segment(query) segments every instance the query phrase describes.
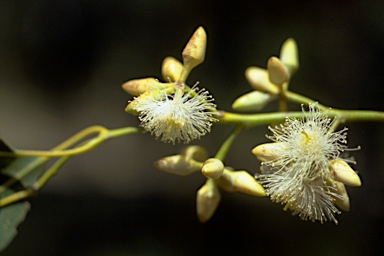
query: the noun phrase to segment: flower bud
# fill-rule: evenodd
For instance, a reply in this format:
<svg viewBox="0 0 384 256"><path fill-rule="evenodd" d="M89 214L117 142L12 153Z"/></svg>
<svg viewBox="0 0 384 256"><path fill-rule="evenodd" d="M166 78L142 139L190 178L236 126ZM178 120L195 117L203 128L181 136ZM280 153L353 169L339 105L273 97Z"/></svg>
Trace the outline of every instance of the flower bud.
<svg viewBox="0 0 384 256"><path fill-rule="evenodd" d="M277 85L281 85L289 80L290 75L285 65L276 57L270 57L267 64L267 69L269 77L270 82Z"/></svg>
<svg viewBox="0 0 384 256"><path fill-rule="evenodd" d="M269 81L268 74L267 70L257 67L248 67L245 71L245 76L247 80L250 84L253 89L256 90L268 93L274 94L278 94L279 90L277 86Z"/></svg>
<svg viewBox="0 0 384 256"><path fill-rule="evenodd" d="M166 172L178 175L183 176L189 175L190 173L198 171L201 169L202 165L201 163L196 161L192 159L187 160L184 156L180 155L175 155L171 156L165 157L155 162L154 164L156 168L165 172Z"/></svg>
<svg viewBox="0 0 384 256"><path fill-rule="evenodd" d="M181 153L186 159L193 159L197 161L204 162L208 157L208 152L203 147L196 145L191 145L193 146L189 146L183 149Z"/></svg>
<svg viewBox="0 0 384 256"><path fill-rule="evenodd" d="M143 93L147 91L148 91L161 88L162 84L157 79L153 78L149 77L151 78L145 78L132 80L128 81L122 85L122 87L125 91L134 96L138 96Z"/></svg>
<svg viewBox="0 0 384 256"><path fill-rule="evenodd" d="M337 181L339 181L349 186L361 186L361 181L359 177L355 171L344 161L341 159L330 160L330 171L332 172L333 176L332 178Z"/></svg>
<svg viewBox="0 0 384 256"><path fill-rule="evenodd" d="M183 70L180 76L179 81L184 82L193 68L200 64L204 61L206 49L207 37L206 33L203 27L199 27L194 33L187 44L182 53L183 61Z"/></svg>
<svg viewBox="0 0 384 256"><path fill-rule="evenodd" d="M275 98L275 96L270 94L259 91L253 91L243 95L236 99L232 105L232 108L239 111L258 111L262 109L271 101Z"/></svg>
<svg viewBox="0 0 384 256"><path fill-rule="evenodd" d="M225 169L223 174L218 181L218 185L223 189L229 192L233 192L234 191L260 197L266 196L264 188L257 182L255 178L245 171L232 171Z"/></svg>
<svg viewBox="0 0 384 256"><path fill-rule="evenodd" d="M336 189L335 193L341 197L338 197L334 196L335 201L334 202L337 207L341 210L345 211L349 211L350 207L350 203L348 194L343 183L336 181L334 181Z"/></svg>
<svg viewBox="0 0 384 256"><path fill-rule="evenodd" d="M254 154L260 161L265 162L272 161L274 160L281 155L281 154L286 148L285 144L281 142L274 142L270 143L265 143L257 146L253 149L252 150L252 154Z"/></svg>
<svg viewBox="0 0 384 256"><path fill-rule="evenodd" d="M296 41L292 38L288 38L283 44L280 53L280 59L282 63L286 66L291 76L299 69L298 49Z"/></svg>
<svg viewBox="0 0 384 256"><path fill-rule="evenodd" d="M183 67L182 63L175 58L171 57L167 57L163 60L162 67L162 75L164 80L167 81L169 80L174 82L179 80L180 75L182 71Z"/></svg>
<svg viewBox="0 0 384 256"><path fill-rule="evenodd" d="M198 218L203 223L207 221L212 217L218 206L221 198L221 196L217 187L214 181L209 179L208 179L206 183L197 191L196 204L196 210Z"/></svg>
<svg viewBox="0 0 384 256"><path fill-rule="evenodd" d="M130 101L127 106L126 105L125 112L126 112L130 114L137 115L139 114L139 112L135 110L135 101L133 100L134 101Z"/></svg>
<svg viewBox="0 0 384 256"><path fill-rule="evenodd" d="M206 160L203 165L202 170L201 170L203 175L208 178L215 179L219 178L223 173L224 171L224 164L219 159L211 158L207 160Z"/></svg>

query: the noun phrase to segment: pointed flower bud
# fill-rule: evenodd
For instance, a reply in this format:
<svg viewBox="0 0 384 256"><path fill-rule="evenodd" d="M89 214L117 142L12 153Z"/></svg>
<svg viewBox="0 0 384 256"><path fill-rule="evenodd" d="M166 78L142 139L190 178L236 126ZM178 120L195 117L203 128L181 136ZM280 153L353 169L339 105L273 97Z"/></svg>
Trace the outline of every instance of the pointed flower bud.
<svg viewBox="0 0 384 256"><path fill-rule="evenodd" d="M189 146L183 149L181 153L186 159L193 159L197 161L204 162L208 157L208 153L205 148L202 147L197 145L191 145L193 146Z"/></svg>
<svg viewBox="0 0 384 256"><path fill-rule="evenodd" d="M345 211L349 211L350 207L350 202L348 194L345 187L343 183L336 181L334 181L335 186L336 190L335 192L337 195L338 196L334 196L335 201L334 202L337 207L341 210Z"/></svg>
<svg viewBox="0 0 384 256"><path fill-rule="evenodd" d="M262 197L266 195L264 188L260 185L252 175L245 171L232 171L228 169L225 169L223 174L218 181L218 185L223 189L229 192L234 192L234 191L243 193L254 196Z"/></svg>
<svg viewBox="0 0 384 256"><path fill-rule="evenodd" d="M208 153L206 149L201 146L194 145L184 148L181 152L181 154L187 159L192 159L200 162L204 162L208 157Z"/></svg>
<svg viewBox="0 0 384 256"><path fill-rule="evenodd" d="M298 49L296 41L292 38L289 38L283 43L280 54L280 59L285 65L289 71L289 72L292 76L299 68Z"/></svg>
<svg viewBox="0 0 384 256"><path fill-rule="evenodd" d="M281 156L285 149L286 151L286 146L284 143L280 142L274 142L272 143L265 143L257 146L252 150L252 154L254 154L260 161L265 162L272 161Z"/></svg>
<svg viewBox="0 0 384 256"><path fill-rule="evenodd" d="M162 74L163 78L165 81L169 81L169 80L173 82L178 81L183 68L183 67L182 63L175 58L173 57L167 57L163 60L162 67Z"/></svg>
<svg viewBox="0 0 384 256"><path fill-rule="evenodd" d="M156 89L162 88L164 87L162 83L160 83L157 79L153 78L149 77L151 78L144 78L132 80L128 81L122 85L122 87L125 91L134 96L138 96L143 93L147 91L155 90Z"/></svg>
<svg viewBox="0 0 384 256"><path fill-rule="evenodd" d="M182 176L185 176L197 171L200 171L202 164L201 162L198 162L192 159L186 159L184 156L180 155L173 155L175 156L171 156L165 157L155 162L154 164L156 168L165 172Z"/></svg>
<svg viewBox="0 0 384 256"><path fill-rule="evenodd" d="M245 76L247 80L250 84L253 89L256 90L268 93L275 94L273 95L278 94L279 90L277 86L269 81L268 74L267 70L257 67L255 67L251 66L253 67L248 67L245 71Z"/></svg>
<svg viewBox="0 0 384 256"><path fill-rule="evenodd" d="M202 223L206 222L212 217L216 210L219 204L221 197L221 196L217 187L214 181L210 179L208 179L206 183L197 191L196 204L196 210L198 218Z"/></svg>
<svg viewBox="0 0 384 256"><path fill-rule="evenodd" d="M259 91L253 91L243 95L236 99L232 105L232 108L239 111L259 111L263 109L268 103L274 99L275 99L275 96L268 93L266 93Z"/></svg>
<svg viewBox="0 0 384 256"><path fill-rule="evenodd" d="M361 186L361 181L358 175L357 174L344 160L340 159L335 159L330 161L330 170L333 175L333 179L337 181L339 181L349 186Z"/></svg>
<svg viewBox="0 0 384 256"><path fill-rule="evenodd" d="M224 164L219 159L211 158L207 160L206 160L203 165L202 170L201 170L203 175L208 178L215 179L219 178L223 173L224 171Z"/></svg>
<svg viewBox="0 0 384 256"><path fill-rule="evenodd" d="M272 83L277 85L281 85L289 80L290 76L288 71L285 65L276 57L272 57L268 59L267 67L269 78L269 79Z"/></svg>
<svg viewBox="0 0 384 256"><path fill-rule="evenodd" d="M187 44L182 53L184 67L181 75L180 76L180 82L184 82L193 68L200 64L204 61L206 49L207 40L207 36L204 28L200 26L194 33Z"/></svg>
<svg viewBox="0 0 384 256"><path fill-rule="evenodd" d="M133 115L138 115L139 113L139 112L135 110L135 101L130 101L127 106L126 105L125 112L126 112Z"/></svg>

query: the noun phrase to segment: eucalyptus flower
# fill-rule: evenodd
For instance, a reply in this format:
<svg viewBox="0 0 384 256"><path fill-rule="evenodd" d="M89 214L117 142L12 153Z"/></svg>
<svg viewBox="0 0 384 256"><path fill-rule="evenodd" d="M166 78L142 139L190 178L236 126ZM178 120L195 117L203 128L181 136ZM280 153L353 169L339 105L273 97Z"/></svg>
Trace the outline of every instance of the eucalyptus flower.
<svg viewBox="0 0 384 256"><path fill-rule="evenodd" d="M287 119L285 123L275 128L269 127L272 133L268 138L275 142L258 145L251 151L262 161L261 174L256 177L266 190L272 201L286 205L284 209L291 209L294 215L298 215L304 220L308 220L324 222L328 220L338 223L334 215L340 213L335 205L336 201L344 200L343 195L338 189L337 182L342 182L347 185L360 186L361 182L358 176L347 163L350 160L342 159L340 154L347 149L347 128L334 132L329 130L334 121L321 113L316 104L309 104L309 112L303 111L304 117L300 119Z"/></svg>
<svg viewBox="0 0 384 256"><path fill-rule="evenodd" d="M147 91L134 99L133 103L133 109L139 113L139 119L143 128L163 141L173 143L183 141L187 143L204 135L209 132L212 124L216 120L213 116L216 111L216 106L213 102L212 96L204 89L199 90L196 86L190 88L181 83L174 83L174 92L169 94L167 89Z"/></svg>

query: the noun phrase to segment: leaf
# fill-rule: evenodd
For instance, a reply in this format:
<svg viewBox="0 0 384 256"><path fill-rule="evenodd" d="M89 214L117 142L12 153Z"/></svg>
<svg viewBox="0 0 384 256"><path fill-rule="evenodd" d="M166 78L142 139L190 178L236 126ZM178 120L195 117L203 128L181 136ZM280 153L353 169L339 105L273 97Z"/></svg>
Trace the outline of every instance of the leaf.
<svg viewBox="0 0 384 256"><path fill-rule="evenodd" d="M9 205L0 209L0 252L4 250L12 241L17 234L17 227L25 218L30 208L29 203L24 201L25 202L20 202Z"/></svg>
<svg viewBox="0 0 384 256"><path fill-rule="evenodd" d="M0 171L12 162L15 158L16 157L0 157ZM4 141L0 139L0 152L13 152L13 151Z"/></svg>
<svg viewBox="0 0 384 256"><path fill-rule="evenodd" d="M45 157L8 157L0 156L0 166L1 170L0 175L0 199L3 199L7 197L32 186L41 175L43 173L45 164L49 159ZM21 199L22 201L10 204L3 207L0 206L0 251L4 250L11 242L17 233L17 227L25 218L30 208L29 203ZM15 153L15 151L2 140L0 138L0 151L7 152L11 152Z"/></svg>
<svg viewBox="0 0 384 256"><path fill-rule="evenodd" d="M13 178L17 181L20 181L24 187L31 187L42 174L44 170L44 165L48 159L44 157L33 157L27 156L29 157L18 157L3 170L2 174ZM1 185L0 187L0 195L1 193Z"/></svg>

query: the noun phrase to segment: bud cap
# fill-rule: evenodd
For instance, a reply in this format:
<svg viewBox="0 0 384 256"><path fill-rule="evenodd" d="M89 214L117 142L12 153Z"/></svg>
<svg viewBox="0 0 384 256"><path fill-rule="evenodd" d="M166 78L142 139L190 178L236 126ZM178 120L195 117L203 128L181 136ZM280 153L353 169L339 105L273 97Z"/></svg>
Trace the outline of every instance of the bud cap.
<svg viewBox="0 0 384 256"><path fill-rule="evenodd" d="M215 179L219 178L223 173L224 171L224 166L223 162L218 159L212 158L210 158L205 161L201 170L203 175L208 178Z"/></svg>
<svg viewBox="0 0 384 256"><path fill-rule="evenodd" d="M267 67L269 78L269 79L272 83L277 85L281 85L289 80L290 76L288 71L285 65L276 57L272 57L268 59Z"/></svg>

